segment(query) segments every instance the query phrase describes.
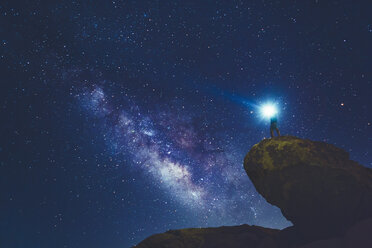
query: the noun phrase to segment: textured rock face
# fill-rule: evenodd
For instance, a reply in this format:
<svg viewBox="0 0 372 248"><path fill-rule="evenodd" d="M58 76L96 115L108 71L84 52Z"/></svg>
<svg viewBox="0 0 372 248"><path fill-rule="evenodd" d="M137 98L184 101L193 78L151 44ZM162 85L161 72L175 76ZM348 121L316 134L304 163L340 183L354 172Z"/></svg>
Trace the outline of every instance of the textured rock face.
<svg viewBox="0 0 372 248"><path fill-rule="evenodd" d="M347 152L327 143L310 141L288 136L283 136L277 138L264 140L253 147L244 159L244 168L258 191L268 202L279 207L285 217L293 223L296 231L306 239L322 238L343 233L354 224L360 220L372 217L372 170L350 160Z"/></svg>
<svg viewBox="0 0 372 248"><path fill-rule="evenodd" d="M151 236L134 247L141 248L202 248L224 248L228 247L241 248L251 247L260 248L278 248L276 240L279 230L264 228L255 226L244 225L240 226L225 227L211 228L194 228L168 231L168 232Z"/></svg>

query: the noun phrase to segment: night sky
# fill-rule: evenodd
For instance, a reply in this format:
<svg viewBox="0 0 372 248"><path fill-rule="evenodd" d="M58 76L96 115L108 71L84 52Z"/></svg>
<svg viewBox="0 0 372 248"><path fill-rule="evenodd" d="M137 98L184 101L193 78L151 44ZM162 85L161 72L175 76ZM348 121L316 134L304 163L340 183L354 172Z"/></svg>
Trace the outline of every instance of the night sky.
<svg viewBox="0 0 372 248"><path fill-rule="evenodd" d="M137 1L13 1L0 2L0 73L1 77L0 106L1 115L0 170L0 246L16 248L33 247L109 248L130 247L153 234L181 228L249 224L282 229L292 224L281 215L279 209L268 204L257 192L243 169L243 159L250 147L269 136L269 122L260 115L259 106L270 101L279 108L278 125L282 133L334 144L350 152L350 158L372 168L372 16L372 1L197 1Z"/></svg>

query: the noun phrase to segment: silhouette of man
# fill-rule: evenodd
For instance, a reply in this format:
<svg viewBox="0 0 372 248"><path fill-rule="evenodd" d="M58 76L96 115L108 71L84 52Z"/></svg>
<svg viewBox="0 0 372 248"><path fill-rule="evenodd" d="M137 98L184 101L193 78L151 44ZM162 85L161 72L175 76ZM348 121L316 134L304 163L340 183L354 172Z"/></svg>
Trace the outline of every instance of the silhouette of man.
<svg viewBox="0 0 372 248"><path fill-rule="evenodd" d="M270 128L270 132L272 139L274 136L274 130L276 130L278 136L280 136L280 132L277 125L277 116L276 114L274 115L270 118L271 123Z"/></svg>

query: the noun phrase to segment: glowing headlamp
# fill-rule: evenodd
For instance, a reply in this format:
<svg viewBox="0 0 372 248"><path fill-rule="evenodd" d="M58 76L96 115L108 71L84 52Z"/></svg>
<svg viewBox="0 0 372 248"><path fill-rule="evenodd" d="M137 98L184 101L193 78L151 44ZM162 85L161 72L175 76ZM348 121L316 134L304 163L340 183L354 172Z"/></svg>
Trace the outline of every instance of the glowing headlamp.
<svg viewBox="0 0 372 248"><path fill-rule="evenodd" d="M267 104L263 105L260 109L262 116L266 118L270 118L276 114L277 114L278 111L277 110L276 106L272 104Z"/></svg>

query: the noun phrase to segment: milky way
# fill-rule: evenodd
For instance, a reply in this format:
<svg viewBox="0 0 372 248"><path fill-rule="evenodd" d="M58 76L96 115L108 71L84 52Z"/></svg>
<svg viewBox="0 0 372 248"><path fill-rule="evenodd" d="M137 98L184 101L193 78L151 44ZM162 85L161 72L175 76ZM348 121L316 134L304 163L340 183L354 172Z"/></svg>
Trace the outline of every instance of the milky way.
<svg viewBox="0 0 372 248"><path fill-rule="evenodd" d="M137 166L154 178L155 182L161 185L166 190L179 199L183 204L187 204L193 207L198 205L203 206L207 192L195 180L189 165L178 162L171 155L174 149L170 142L162 137L162 133L155 129L151 118L142 114L135 106L129 106L133 111L119 110L115 112L111 110L110 103L106 101L105 94L101 88L95 88L92 93L88 93L87 106L95 114L99 117L105 118L109 115L113 115L115 120L109 128L108 141L108 145L118 152L127 152L131 155L133 162L133 166ZM187 131L183 135L182 145L187 146L185 139L189 139Z"/></svg>

